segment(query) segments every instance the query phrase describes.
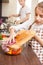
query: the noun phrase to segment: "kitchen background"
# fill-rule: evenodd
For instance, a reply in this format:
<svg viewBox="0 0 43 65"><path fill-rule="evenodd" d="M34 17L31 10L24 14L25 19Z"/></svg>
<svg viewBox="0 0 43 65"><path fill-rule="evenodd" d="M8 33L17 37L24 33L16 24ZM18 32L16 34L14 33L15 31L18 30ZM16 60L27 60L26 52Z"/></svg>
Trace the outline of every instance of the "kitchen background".
<svg viewBox="0 0 43 65"><path fill-rule="evenodd" d="M18 2L18 0L0 0L1 3L2 1L2 5L0 2L0 16L3 17L7 17L12 14L18 13L20 8L19 9L20 6ZM34 9L38 2L43 1L43 0L26 0L26 5L30 8L31 12L31 18L32 20L30 21L34 20ZM32 5L32 6L31 7L31 5Z"/></svg>
<svg viewBox="0 0 43 65"><path fill-rule="evenodd" d="M4 21L5 21L5 20L8 16L19 12L20 6L18 2L18 0L0 0L0 21L2 17ZM31 25L34 21L35 16L34 18L35 15L34 12L35 6L36 8L37 3L43 1L43 0L26 0L26 4L29 8L31 12L31 18L30 19L31 23L30 21Z"/></svg>

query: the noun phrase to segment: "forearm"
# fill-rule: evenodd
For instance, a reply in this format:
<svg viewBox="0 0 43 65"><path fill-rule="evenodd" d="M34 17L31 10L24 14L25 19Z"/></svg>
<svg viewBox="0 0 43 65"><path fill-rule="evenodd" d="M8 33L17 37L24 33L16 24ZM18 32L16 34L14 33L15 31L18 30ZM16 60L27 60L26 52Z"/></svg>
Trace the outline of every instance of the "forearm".
<svg viewBox="0 0 43 65"><path fill-rule="evenodd" d="M21 16L19 15L21 14L15 14L11 16L17 17Z"/></svg>
<svg viewBox="0 0 43 65"><path fill-rule="evenodd" d="M15 22L15 24L19 24L27 21L28 20L29 20L30 13L25 15L27 16L25 17L24 18L19 20Z"/></svg>
<svg viewBox="0 0 43 65"><path fill-rule="evenodd" d="M21 15L19 14L12 14L14 15L10 15L9 18L12 17L19 17Z"/></svg>
<svg viewBox="0 0 43 65"><path fill-rule="evenodd" d="M29 12L27 15L26 13L26 17L20 20L20 23L24 22L28 20L29 20L30 14Z"/></svg>
<svg viewBox="0 0 43 65"><path fill-rule="evenodd" d="M40 37L35 35L34 37L41 45L42 47L43 45L43 41Z"/></svg>
<svg viewBox="0 0 43 65"><path fill-rule="evenodd" d="M30 18L27 17L25 18L24 18L18 21L21 23L26 21Z"/></svg>

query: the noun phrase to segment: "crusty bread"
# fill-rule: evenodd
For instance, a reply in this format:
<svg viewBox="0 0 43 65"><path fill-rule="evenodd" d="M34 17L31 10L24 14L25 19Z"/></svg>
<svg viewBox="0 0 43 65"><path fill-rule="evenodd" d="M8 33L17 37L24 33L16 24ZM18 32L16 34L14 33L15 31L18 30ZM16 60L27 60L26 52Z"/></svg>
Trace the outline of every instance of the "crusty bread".
<svg viewBox="0 0 43 65"><path fill-rule="evenodd" d="M16 44L12 45L11 48L16 48L14 49L18 48L16 49L20 48L24 43L25 45L27 41L31 40L32 36L33 38L35 34L35 31L31 30L23 30L19 32L20 34L16 36ZM16 45L17 45L17 46L16 47Z"/></svg>

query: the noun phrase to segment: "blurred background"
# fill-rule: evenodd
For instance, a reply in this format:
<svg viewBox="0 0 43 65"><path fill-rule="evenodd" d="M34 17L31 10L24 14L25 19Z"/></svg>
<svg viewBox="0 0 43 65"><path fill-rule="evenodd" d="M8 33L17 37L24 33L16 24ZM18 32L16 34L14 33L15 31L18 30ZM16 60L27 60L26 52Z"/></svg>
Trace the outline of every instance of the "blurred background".
<svg viewBox="0 0 43 65"><path fill-rule="evenodd" d="M0 24L3 22L1 21L5 22L5 21L8 17L9 16L13 14L19 13L20 8L21 6L19 4L18 0L0 0ZM34 15L35 11L34 11L36 6L39 2L43 1L43 0L26 0L26 2L25 2L28 7L29 7L31 14L30 20L29 20L31 24L34 22L35 18L35 13ZM15 19L14 17L13 19ZM12 20L11 19L11 21L12 21Z"/></svg>
<svg viewBox="0 0 43 65"><path fill-rule="evenodd" d="M18 0L0 0L0 17L7 17L12 14L18 13L19 12L20 6L18 2ZM38 2L39 2L43 1L43 0L26 0L26 4L29 8L31 11L31 18L32 20L30 21L34 21L34 10Z"/></svg>

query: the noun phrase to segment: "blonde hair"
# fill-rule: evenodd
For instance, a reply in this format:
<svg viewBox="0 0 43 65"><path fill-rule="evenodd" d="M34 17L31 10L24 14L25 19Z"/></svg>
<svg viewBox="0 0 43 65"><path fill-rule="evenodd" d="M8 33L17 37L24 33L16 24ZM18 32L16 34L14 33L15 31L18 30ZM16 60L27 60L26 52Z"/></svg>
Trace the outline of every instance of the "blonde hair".
<svg viewBox="0 0 43 65"><path fill-rule="evenodd" d="M37 8L41 9L42 13L43 11L43 2L42 2L38 3L38 4L35 9L35 12Z"/></svg>

